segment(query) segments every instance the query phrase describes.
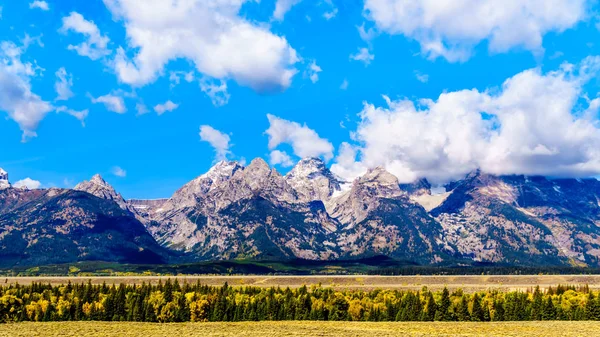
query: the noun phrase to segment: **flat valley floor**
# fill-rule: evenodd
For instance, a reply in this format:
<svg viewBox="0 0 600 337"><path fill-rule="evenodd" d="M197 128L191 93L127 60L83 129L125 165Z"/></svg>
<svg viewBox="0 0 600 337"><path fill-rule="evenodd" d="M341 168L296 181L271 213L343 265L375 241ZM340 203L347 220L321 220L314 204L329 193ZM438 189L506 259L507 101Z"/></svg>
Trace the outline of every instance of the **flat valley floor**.
<svg viewBox="0 0 600 337"><path fill-rule="evenodd" d="M168 279L177 279L180 284L199 282L206 285L221 286L226 282L229 286L290 287L290 288L320 284L324 287L332 287L336 289L356 289L365 290L380 289L419 290L425 286L432 290L439 290L446 287L450 290L461 289L468 292L495 289L506 291L533 289L536 285L543 289L561 284L579 286L588 285L590 289L600 290L600 275L492 275L424 276L392 276L346 275L338 276L320 275L318 276L126 276L104 277L8 277L0 278L0 284L8 285L17 283L23 285L33 282L56 285L66 284L68 282L75 283L110 284L141 284L142 282L156 284L161 279L163 283Z"/></svg>
<svg viewBox="0 0 600 337"><path fill-rule="evenodd" d="M204 323L179 323L171 324L149 323L91 322L61 322L0 324L0 337L67 336L90 337L111 336L140 337L169 336L254 336L258 337L283 336L318 336L325 337L348 336L353 337L372 336L479 336L534 336L538 337L553 336L598 336L600 332L600 322L580 322L558 321L536 322L492 322L482 323L460 322L335 322L284 321L280 322Z"/></svg>

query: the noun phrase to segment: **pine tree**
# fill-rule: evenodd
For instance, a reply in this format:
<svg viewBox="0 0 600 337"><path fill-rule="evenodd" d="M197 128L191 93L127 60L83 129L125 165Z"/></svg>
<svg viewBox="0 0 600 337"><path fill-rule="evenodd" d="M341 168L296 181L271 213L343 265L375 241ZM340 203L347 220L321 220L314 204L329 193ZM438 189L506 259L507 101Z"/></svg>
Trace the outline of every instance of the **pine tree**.
<svg viewBox="0 0 600 337"><path fill-rule="evenodd" d="M440 321L450 321L452 320L452 316L450 312L451 301L450 298L448 288L444 287L441 298L440 303L437 308L437 310L435 320Z"/></svg>
<svg viewBox="0 0 600 337"><path fill-rule="evenodd" d="M457 307L456 314L459 321L468 321L470 320L470 316L468 308L468 304L465 293L463 294Z"/></svg>
<svg viewBox="0 0 600 337"><path fill-rule="evenodd" d="M471 316L471 321L483 321L484 319L484 314L479 297L477 293L476 292L473 296L473 300Z"/></svg>
<svg viewBox="0 0 600 337"><path fill-rule="evenodd" d="M557 319L557 314L556 309L553 304L552 299L549 295L544 303L542 310L542 319L545 320L553 320Z"/></svg>
<svg viewBox="0 0 600 337"><path fill-rule="evenodd" d="M540 291L539 286L537 286L533 294L533 301L531 305L531 311L530 316L532 320L540 320L542 319L543 297Z"/></svg>

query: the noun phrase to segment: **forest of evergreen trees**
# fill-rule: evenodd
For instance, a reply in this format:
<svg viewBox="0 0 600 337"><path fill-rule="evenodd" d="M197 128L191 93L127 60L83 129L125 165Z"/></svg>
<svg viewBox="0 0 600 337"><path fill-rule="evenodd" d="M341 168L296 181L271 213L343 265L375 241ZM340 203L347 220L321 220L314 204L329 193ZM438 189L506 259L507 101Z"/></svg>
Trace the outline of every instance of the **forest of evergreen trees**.
<svg viewBox="0 0 600 337"><path fill-rule="evenodd" d="M115 286L84 284L71 284L56 286L35 283L27 286L10 286L0 287L0 322L33 321L63 321L82 320L160 322L213 321L305 320L400 321L512 321L535 320L600 320L600 293L591 291L586 287L559 286L543 291L536 287L530 291L499 292L495 290L468 294L460 290L450 292L446 289L433 292L424 288L420 291L376 290L369 291L351 290L337 290L320 286L302 287L294 289L222 286L218 287L195 284L181 284L169 281L155 285L123 285Z"/></svg>

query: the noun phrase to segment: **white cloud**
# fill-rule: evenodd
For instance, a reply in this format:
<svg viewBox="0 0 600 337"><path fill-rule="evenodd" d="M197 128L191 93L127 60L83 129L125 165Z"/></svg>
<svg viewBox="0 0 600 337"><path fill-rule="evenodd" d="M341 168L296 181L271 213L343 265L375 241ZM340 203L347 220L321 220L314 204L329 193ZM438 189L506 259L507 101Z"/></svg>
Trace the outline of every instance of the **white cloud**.
<svg viewBox="0 0 600 337"><path fill-rule="evenodd" d="M95 98L90 96L92 103L96 104L100 103L104 104L106 108L110 111L115 112L121 114L126 113L127 109L125 105L123 97L112 94L109 94Z"/></svg>
<svg viewBox="0 0 600 337"><path fill-rule="evenodd" d="M292 146L294 154L302 158L307 157L322 157L328 161L333 157L333 145L326 139L321 138L314 130L305 125L302 125L296 122L286 120L270 114L267 114L270 125L266 132L269 138L269 142L268 146L270 150L274 150L281 144L286 143Z"/></svg>
<svg viewBox="0 0 600 337"><path fill-rule="evenodd" d="M363 62L366 65L364 66L368 65L374 60L375 56L369 52L368 48L360 48L358 52L355 54L350 55L350 59Z"/></svg>
<svg viewBox="0 0 600 337"><path fill-rule="evenodd" d="M338 154L335 159L335 163L330 168L332 172L333 172L347 181L351 181L358 177L362 175L366 172L368 168L362 163L357 160L357 156L358 148L346 142L342 142L338 151Z"/></svg>
<svg viewBox="0 0 600 337"><path fill-rule="evenodd" d="M401 34L420 43L423 54L429 58L434 59L441 56L451 62L466 61L471 55L474 46L485 40L489 40L489 50L494 53L505 52L516 47L524 48L538 54L543 53L542 40L544 35L549 32L561 32L572 27L586 17L586 8L591 3L585 0L554 0L550 2L537 0L460 0L419 0L415 1L393 0L365 0L365 16L374 22L379 30L391 34Z"/></svg>
<svg viewBox="0 0 600 337"><path fill-rule="evenodd" d="M581 102L587 96L582 87L600 72L600 57L589 57L577 65L563 64L560 69L544 74L537 68L524 71L506 80L500 89L492 89L482 92L474 89L443 93L435 100L424 99L416 102L406 99L393 101L386 97L387 107L377 107L366 102L360 114L361 121L353 136L358 143L356 150L360 151L360 160L354 160L348 149L342 161L339 157L333 171L347 179L367 167L384 166L398 177L401 182L409 182L424 176L436 184L459 178L473 169L480 168L486 172L497 174L517 174L571 177L582 177L600 174L600 132L595 115L600 104L596 99L588 101L587 107Z"/></svg>
<svg viewBox="0 0 600 337"><path fill-rule="evenodd" d="M418 81L422 83L427 83L429 79L429 75L428 74L424 74L418 71L415 71L415 76Z"/></svg>
<svg viewBox="0 0 600 337"><path fill-rule="evenodd" d="M285 15L292 7L301 2L301 0L277 0L276 2L274 11L272 16L274 20L279 21L283 21Z"/></svg>
<svg viewBox="0 0 600 337"><path fill-rule="evenodd" d="M34 43L35 43L40 47L44 47L44 45L41 39L42 37L42 35L31 37L29 34L25 33L25 35L23 39L21 40L24 49L28 49L28 47Z"/></svg>
<svg viewBox="0 0 600 337"><path fill-rule="evenodd" d="M294 161L291 158L285 151L274 150L270 152L270 161L271 165L280 165L284 167L289 167L294 165Z"/></svg>
<svg viewBox="0 0 600 337"><path fill-rule="evenodd" d="M34 180L30 178L25 178L14 183L14 187L17 188L35 189L39 189L41 186L41 182Z"/></svg>
<svg viewBox="0 0 600 337"><path fill-rule="evenodd" d="M64 34L73 31L81 34L85 36L86 40L77 45L69 45L68 50L75 50L79 55L88 57L93 60L96 60L110 54L111 52L108 48L108 44L111 40L106 36L102 35L99 29L93 21L88 21L80 14L76 12L71 12L70 15L62 19L63 24L59 31Z"/></svg>
<svg viewBox="0 0 600 337"><path fill-rule="evenodd" d="M25 63L20 60L25 48L16 46L13 42L0 42L0 110L7 112L9 117L17 123L23 133L22 141L26 141L28 138L37 136L36 131L39 123L48 113L54 109L51 104L32 92L30 79L37 75L38 67L29 62Z"/></svg>
<svg viewBox="0 0 600 337"><path fill-rule="evenodd" d="M329 20L333 18L337 15L338 11L338 9L336 8L331 9L333 10L324 13L323 16L326 20Z"/></svg>
<svg viewBox="0 0 600 337"><path fill-rule="evenodd" d="M140 115L142 115L148 113L149 111L146 105L140 102L136 103L136 109L138 117Z"/></svg>
<svg viewBox="0 0 600 337"><path fill-rule="evenodd" d="M364 23L360 25L362 26L357 26L360 38L364 41L371 45L371 40L372 40L377 36L377 32L372 28L365 28L365 23Z"/></svg>
<svg viewBox="0 0 600 337"><path fill-rule="evenodd" d="M340 84L340 89L343 90L347 90L347 89L349 85L349 83L347 79L344 79L341 85Z"/></svg>
<svg viewBox="0 0 600 337"><path fill-rule="evenodd" d="M313 60L310 64L306 71L306 76L308 76L313 84L315 83L319 80L319 76L318 74L322 71L321 67L316 64L316 61Z"/></svg>
<svg viewBox="0 0 600 337"><path fill-rule="evenodd" d="M180 84L182 76L186 82L190 83L195 80L194 79L194 72L192 71L187 72L183 71L172 71L170 72L169 81L171 82L171 86L172 88L179 84Z"/></svg>
<svg viewBox="0 0 600 337"><path fill-rule="evenodd" d="M40 9L44 11L48 11L49 10L49 6L47 2L45 1L41 1L37 0L30 3L29 6L30 9L34 9L35 8Z"/></svg>
<svg viewBox="0 0 600 337"><path fill-rule="evenodd" d="M73 85L73 79L71 74L68 74L65 68L61 66L55 74L57 79L55 83L55 90L58 96L57 96L56 100L66 100L70 99L74 95L71 89Z"/></svg>
<svg viewBox="0 0 600 337"><path fill-rule="evenodd" d="M226 160L228 155L230 154L230 139L229 135L225 134L214 128L208 125L200 125L200 131L199 135L201 140L207 142L214 148L216 155L215 160L217 161Z"/></svg>
<svg viewBox="0 0 600 337"><path fill-rule="evenodd" d="M116 176L119 177L123 178L126 177L127 173L126 170L125 170L118 166L115 166L111 169L111 173Z"/></svg>
<svg viewBox="0 0 600 337"><path fill-rule="evenodd" d="M114 61L114 66L121 82L136 86L141 86L152 82L164 72L165 65L171 60L186 59L194 63L197 71L210 78L225 80L233 79L241 85L250 87L259 92L271 92L287 89L297 71L293 66L299 60L295 50L290 46L285 38L271 33L266 26L253 23L238 15L244 0L184 0L178 1L148 0L141 6L138 0L103 0L116 19L124 21L129 45L134 54L132 60L127 56L124 49L120 48Z"/></svg>
<svg viewBox="0 0 600 337"><path fill-rule="evenodd" d="M166 112L170 112L173 111L179 107L179 104L176 104L169 100L168 101L162 104L159 104L154 107L154 111L159 115L161 115Z"/></svg>
<svg viewBox="0 0 600 337"><path fill-rule="evenodd" d="M223 106L227 104L230 98L230 95L227 90L227 85L225 81L221 80L212 81L205 78L200 81L200 87L202 91L210 98L213 105L217 107Z"/></svg>
<svg viewBox="0 0 600 337"><path fill-rule="evenodd" d="M57 112L63 112L74 117L79 120L82 124L82 126L85 126L85 120L89 114L89 110L87 109L79 111L67 108L68 107L62 106L57 108L56 109Z"/></svg>

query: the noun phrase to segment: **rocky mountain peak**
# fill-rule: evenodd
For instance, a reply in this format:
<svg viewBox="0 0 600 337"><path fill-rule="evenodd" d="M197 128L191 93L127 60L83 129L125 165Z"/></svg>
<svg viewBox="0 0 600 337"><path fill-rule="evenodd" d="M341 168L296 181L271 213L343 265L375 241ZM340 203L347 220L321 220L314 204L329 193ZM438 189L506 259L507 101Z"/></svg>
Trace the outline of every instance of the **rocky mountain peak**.
<svg viewBox="0 0 600 337"><path fill-rule="evenodd" d="M96 174L88 181L84 181L78 184L74 188L74 190L86 192L100 198L114 201L123 209L128 209L125 201L121 195L115 191L115 189L108 183L98 174Z"/></svg>
<svg viewBox="0 0 600 337"><path fill-rule="evenodd" d="M246 172L270 172L271 168L265 160L261 158L254 158L250 163L244 170Z"/></svg>
<svg viewBox="0 0 600 337"><path fill-rule="evenodd" d="M112 188L102 177L100 174L96 174L91 178L89 182L94 184L103 186L108 188Z"/></svg>
<svg viewBox="0 0 600 337"><path fill-rule="evenodd" d="M332 173L321 159L317 158L304 158L298 162L295 166L285 177L286 181L299 193L299 197L304 201L320 200L325 202L330 199L335 192L340 191L343 181Z"/></svg>
<svg viewBox="0 0 600 337"><path fill-rule="evenodd" d="M362 186L371 187L379 189L384 189L390 192L396 193L400 191L399 183L397 177L389 172L383 167L375 167L377 168L370 169L362 176L357 179L354 183L355 187L357 185Z"/></svg>
<svg viewBox="0 0 600 337"><path fill-rule="evenodd" d="M302 176L307 177L314 173L321 173L327 170L325 163L319 158L307 157L308 158L301 159L288 174L290 176Z"/></svg>

